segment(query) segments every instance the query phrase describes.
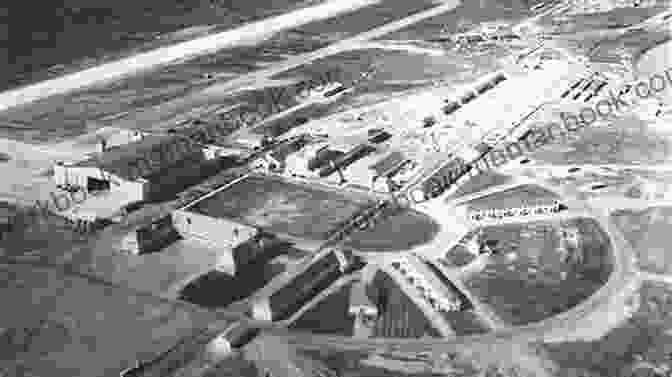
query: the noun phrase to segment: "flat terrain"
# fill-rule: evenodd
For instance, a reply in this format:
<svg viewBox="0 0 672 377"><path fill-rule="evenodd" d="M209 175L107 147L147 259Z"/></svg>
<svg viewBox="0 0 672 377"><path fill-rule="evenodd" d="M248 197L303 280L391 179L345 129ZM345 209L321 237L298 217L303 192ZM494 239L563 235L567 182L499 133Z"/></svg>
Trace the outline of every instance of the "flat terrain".
<svg viewBox="0 0 672 377"><path fill-rule="evenodd" d="M313 51L357 32L367 30L376 25L384 24L430 6L431 2L411 3L394 0L372 5L352 14L347 14L325 21L316 21L295 30L287 30L276 35L265 36L254 44L236 47L194 58L186 58L180 62L122 79L110 84L104 84L81 90L65 95L55 96L29 105L4 112L2 118L10 128L0 127L4 137L39 143L77 135L94 130L102 125L112 125L104 118L119 115L119 119L134 118L134 113L195 93L214 83L222 84L236 77L262 68L273 62L280 62L289 57ZM149 129L156 126L156 122L132 122L134 127ZM348 29L347 33L333 31L335 25L340 31ZM360 16L360 11L369 15L368 19ZM273 84L285 85L281 80Z"/></svg>
<svg viewBox="0 0 672 377"><path fill-rule="evenodd" d="M646 121L637 118L633 116L628 116L613 121L609 127L594 125L586 126L578 135L572 135L569 143L561 145L552 145L530 154L531 158L548 163L565 164L580 164L613 163L633 164L642 163L658 163L666 161L669 157L672 150L670 146L669 131L665 132L661 129L654 129L648 126Z"/></svg>
<svg viewBox="0 0 672 377"><path fill-rule="evenodd" d="M386 36L397 44L377 38L334 49L341 53L313 60L303 54L433 5L428 1L387 0L356 12L269 36L263 42L190 59L114 83L50 99L0 115L0 135L27 142L52 143L87 134L121 120L121 127L153 129L219 106L243 105L254 121L295 102L290 93L297 82L314 79L327 70L339 68L339 81L355 80L362 69L375 68L374 76L356 87L354 96L306 115L314 126L343 130L345 141L357 140L370 125L394 127L404 151L417 151L430 146L427 135L418 130L423 116L439 109L456 84L496 68L507 51L495 48L461 54L447 49L452 45L440 40L464 23L523 17L528 1L464 1L459 8ZM120 369L167 348L215 320L215 315L204 308L221 308L250 294L309 252L298 252L244 268L234 278L214 268L227 263L225 252L182 240L157 253L137 256L118 253L119 236L92 247L63 224L50 217L8 236L0 246L0 258L24 257L0 266L0 293L6 304L0 315L0 376L117 376ZM487 334L485 339L457 339L451 344L437 346L434 353L404 352L403 348L380 344L375 352L331 352L328 348L306 351L322 340L308 333L295 348L286 343L293 335L283 338L264 333L245 348L244 356L257 364L236 358L203 376L222 377L274 376L383 377L413 376L494 377L652 377L651 365L670 365L672 289L648 282L641 290L635 315L600 341L527 346L509 341L508 334ZM462 281L474 296L488 306L508 325L529 324L575 307L602 286L612 272L611 245L594 220L583 218L482 228L495 249L482 265L461 270ZM293 183L273 178L252 177L194 206L201 213L238 220L284 235L321 241L357 209L373 201L368 196ZM631 115L585 129L562 145L554 144L533 154L532 158L552 164L664 162L670 156L669 132ZM431 241L441 229L433 219L412 210L389 217L371 230L354 233L344 246L366 252L394 252ZM640 267L649 272L670 273L665 236L670 208L657 207L642 212L622 211L613 216L637 251ZM377 338L436 337L423 313L385 276L376 275L369 294L383 311L374 331ZM2 150L0 170L17 181L6 183L10 196L39 190L28 183L49 181L45 167L54 156L17 144L17 148ZM324 333L352 336L352 319L347 316L350 288L346 286L303 315L291 329ZM622 14L617 12L571 19L554 28L576 50L586 51L605 35L592 29L607 29L643 19L652 9ZM471 211L552 202L559 197L537 186L528 185L468 202ZM634 56L664 36L655 33L635 33L607 40L590 55L595 63L612 58L612 50L623 47ZM487 332L473 308L448 317L458 336ZM509 177L491 171L466 183L450 200L509 181ZM344 112L354 106L381 102L400 92L415 92L439 76L452 84L381 106ZM631 174L610 178L580 174L562 182L577 189L597 178L619 188L635 182ZM563 319L531 329L518 339L534 339L575 325ZM448 252L447 261L462 268L474 260L460 244ZM259 15L244 16L252 5L235 2L226 21L241 22ZM581 309L597 321L613 317L599 312L614 296ZM228 127L245 114L230 113L212 118ZM192 33L212 33L225 25L169 35L176 41ZM74 18L107 20L100 13L85 8ZM255 73L283 61L298 69ZM181 298L191 303L165 300L111 285L116 284L168 298ZM277 103L268 89L274 85L289 92ZM137 48L146 48L151 35L137 33ZM307 3L287 0L276 5L285 9ZM224 17L227 11L215 5L211 18ZM575 313L576 325L589 327L583 317L586 313ZM346 348L353 339L336 339L332 342ZM147 9L139 19L146 20L157 14ZM169 17L165 30L174 31L174 20ZM190 109L196 103L216 106ZM332 118L314 119L337 112ZM231 90L245 89L231 97ZM187 12L187 5L174 11ZM438 39L427 43L419 38ZM151 43L168 43L164 38ZM46 265L60 265L64 271Z"/></svg>
<svg viewBox="0 0 672 377"><path fill-rule="evenodd" d="M325 334L336 334L346 336L353 336L354 317L349 316L348 312L350 299L350 293L352 284L347 284L329 296L299 317L290 327L291 328Z"/></svg>
<svg viewBox="0 0 672 377"><path fill-rule="evenodd" d="M669 365L669 355L672 350L672 334L670 330L672 319L670 315L672 307L672 292L668 286L656 283L645 283L632 302L636 309L633 317L598 341L588 342L576 342L546 345L548 356L560 366L559 376L566 377L582 376L601 377L640 377L656 375L653 369Z"/></svg>
<svg viewBox="0 0 672 377"><path fill-rule="evenodd" d="M628 241L630 241L637 255L639 267L646 271L660 273L672 273L672 256L669 251L669 245L670 237L668 232L672 231L672 208L668 207L653 207L643 211L638 211L624 210L613 213L612 216Z"/></svg>
<svg viewBox="0 0 672 377"><path fill-rule="evenodd" d="M115 287L52 269L30 265L2 264L0 268L0 292L3 302L13 303L4 306L0 317L3 327L1 333L0 370L10 376L45 376L64 377L117 376L120 370L133 364L137 358L148 358L161 350L168 349L182 337L192 334L214 320L213 316L190 305L165 301L125 289Z"/></svg>
<svg viewBox="0 0 672 377"><path fill-rule="evenodd" d="M99 1L65 0L58 6L47 5L36 8L15 3L7 5L12 16L8 17L2 14L2 23L10 26L13 31L11 41L7 39L0 42L0 49L7 51L7 56L13 56L13 60L0 76L0 88L5 89L38 81L78 69L179 41L237 26L243 23L267 17L310 4L305 1L285 0L268 3L257 1L230 1L225 4L200 0L187 3L178 1L145 1L141 4L129 2L111 4ZM32 26L22 21L26 16L33 21ZM79 38L85 34L90 38Z"/></svg>
<svg viewBox="0 0 672 377"><path fill-rule="evenodd" d="M440 230L440 225L432 218L422 213L412 210L405 210L385 218L377 223L372 229L352 234L350 238L345 244L347 246L363 252L390 252L407 250L420 245L430 242Z"/></svg>
<svg viewBox="0 0 672 377"><path fill-rule="evenodd" d="M495 186L506 184L512 181L512 177L492 171L488 171L470 179L460 186L454 193L449 196L452 198L458 198L461 196L472 194L489 188Z"/></svg>
<svg viewBox="0 0 672 377"><path fill-rule="evenodd" d="M315 240L320 240L341 221L343 221L366 202L356 200L337 193L286 182L272 178L250 177L190 207L192 211L214 217L229 218L262 227L272 232L277 232Z"/></svg>
<svg viewBox="0 0 672 377"><path fill-rule="evenodd" d="M225 272L221 272L216 270L212 270L194 279L180 291L180 299L187 301L206 308L224 308L236 301L246 298L262 287L277 275L285 271L285 266L279 263L267 264L249 266L241 271L237 271L236 275L232 276Z"/></svg>
<svg viewBox="0 0 672 377"><path fill-rule="evenodd" d="M532 223L520 226L518 225L484 228L484 234L487 239L496 240L495 252L482 270L467 277L465 284L482 301L490 304L494 310L506 323L520 325L541 320L551 315L563 312L579 303L589 296L605 283L611 271L610 248L606 236L593 220L586 219L578 219L560 223ZM578 243L574 244L563 243L558 233L564 231L578 231Z"/></svg>

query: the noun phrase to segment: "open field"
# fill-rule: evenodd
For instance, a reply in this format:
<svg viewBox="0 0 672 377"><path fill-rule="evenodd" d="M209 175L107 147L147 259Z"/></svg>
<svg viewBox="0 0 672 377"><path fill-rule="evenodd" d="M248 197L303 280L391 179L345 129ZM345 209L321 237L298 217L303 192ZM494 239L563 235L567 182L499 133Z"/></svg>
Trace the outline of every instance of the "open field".
<svg viewBox="0 0 672 377"><path fill-rule="evenodd" d="M65 274L58 270L18 264L3 264L0 268L0 292L3 302L13 303L4 306L0 318L3 328L1 332L0 371L9 376L21 376L88 377L93 376L110 377L117 376L120 370L133 364L137 358L148 358L172 346L182 337L191 335L216 319L212 315L191 305L165 301L124 289L102 284L91 279Z"/></svg>
<svg viewBox="0 0 672 377"><path fill-rule="evenodd" d="M179 296L180 299L207 308L224 308L236 301L246 298L267 283L275 276L283 272L286 268L281 264L280 263L269 264L249 266L241 271L237 271L236 276L232 276L226 273L215 270L211 270L195 279L182 289Z"/></svg>
<svg viewBox="0 0 672 377"><path fill-rule="evenodd" d="M560 185L570 187L579 191L585 193L585 197L597 197L609 193L617 194L626 190L631 187L636 181L635 175L624 172L602 174L595 172L580 171L580 167L575 173L566 177L555 177L548 179L548 183L552 185Z"/></svg>
<svg viewBox="0 0 672 377"><path fill-rule="evenodd" d="M377 4L373 4L354 13L348 14L322 22L313 22L295 29L297 33L312 35L318 34L337 35L342 38L366 31L389 22L393 19L397 19L429 8L437 4L435 1L425 0L410 2L402 0L386 0Z"/></svg>
<svg viewBox="0 0 672 377"><path fill-rule="evenodd" d="M424 214L413 210L406 210L389 216L383 220L378 222L372 229L352 234L349 239L345 244L346 247L350 247L363 252L390 252L407 250L420 245L430 242L440 230L440 225L431 218Z"/></svg>
<svg viewBox="0 0 672 377"><path fill-rule="evenodd" d="M329 190L313 188L307 185L285 182L276 178L250 177L243 181L195 204L188 210L216 218L223 217L260 227L272 232L276 232L310 240L322 240L361 207L371 202L367 199L348 196ZM402 250L430 241L439 230L437 223L427 216L412 210L404 210L377 223L375 227L369 230L353 233L349 240L344 245L363 252L381 252Z"/></svg>
<svg viewBox="0 0 672 377"><path fill-rule="evenodd" d="M512 181L512 177L493 171L488 171L471 178L459 187L454 193L449 196L452 198L457 198L484 190L494 186L506 184Z"/></svg>
<svg viewBox="0 0 672 377"><path fill-rule="evenodd" d="M402 40L425 39L429 39L446 36L456 32L461 21L476 24L482 22L498 20L509 21L507 20L515 21L519 19L527 13L528 6L532 6L539 1L516 1L505 0L503 1L489 1L486 3L480 1L465 1L452 12L447 13L434 17L401 30L384 37L384 39L397 39ZM487 7L482 7L485 3Z"/></svg>
<svg viewBox="0 0 672 377"><path fill-rule="evenodd" d="M653 207L643 211L638 211L622 210L612 213L612 215L627 240L632 244L637 256L639 267L646 271L661 273L672 273L672 256L669 251L669 247L670 237L668 232L672 231L672 208L668 207Z"/></svg>
<svg viewBox="0 0 672 377"><path fill-rule="evenodd" d="M615 8L609 11L585 14L578 14L566 16L568 20L563 22L553 20L549 17L541 20L542 25L552 28L552 32L561 34L568 33L574 33L604 29L615 29L639 23L646 19L662 12L666 10L665 5L661 2L660 6L635 8L634 7L622 8Z"/></svg>
<svg viewBox="0 0 672 377"><path fill-rule="evenodd" d="M87 236L79 232L71 225L67 224L65 220L55 215L46 215L35 213L31 215L11 204L0 202L0 208L7 209L7 213L11 216L12 230L0 238L0 255L10 257L46 254L53 251L69 248L77 244L86 242Z"/></svg>
<svg viewBox="0 0 672 377"><path fill-rule="evenodd" d="M126 78L115 82L77 91L67 95L59 95L34 103L22 108L11 109L3 114L2 118L11 128L0 127L1 136L35 142L52 141L56 138L74 136L93 130L106 122L100 119L120 113L121 118L131 116L135 112L148 109L155 106L201 90L214 82L223 83L238 75L247 73L262 68L270 62L278 62L290 56L312 51L345 37L341 34L333 34L329 30L334 23L343 30L358 30L356 25L371 27L371 22L378 25L400 18L421 8L428 8L431 3L412 4L395 1L372 5L361 11L374 13L377 20L370 19L364 24L357 12L340 16L333 21L317 21L309 24L311 31L291 30L268 36L267 40L261 39L258 44L241 46L183 61ZM153 128L156 122L138 122L132 126L147 129ZM56 124L69 131L61 135L61 129L54 128Z"/></svg>
<svg viewBox="0 0 672 377"><path fill-rule="evenodd" d="M524 225L515 225L484 228L484 234L489 239L498 240L495 251L482 271L469 276L465 283L480 300L490 304L496 313L507 323L519 325L538 321L571 308L589 296L605 283L611 271L610 248L606 235L592 219L577 219L560 223L541 222ZM565 243L558 233L564 230L578 233L578 243Z"/></svg>
<svg viewBox="0 0 672 377"><path fill-rule="evenodd" d="M228 268L233 261L229 257L230 250L212 248L190 240L180 240L157 252L139 255L126 254L120 250L120 238L99 247L91 247L88 242L94 234L87 235L78 232L55 215L43 217L30 218L32 225L27 227L17 226L17 230L7 235L0 243L0 255L11 258L27 258L53 264L66 266L74 270L83 272L100 279L164 297L177 298L180 294L180 289L199 276L219 266ZM235 288L228 291L235 297L248 292L237 288L254 286L266 280L257 278L260 270L268 279L286 266L284 262L278 262L272 265L252 265L241 271L235 279L229 279ZM193 301L201 304L208 299L196 297ZM220 295L220 302L229 303L226 297ZM222 284L228 284L227 279L221 279ZM290 259L300 257L290 255Z"/></svg>
<svg viewBox="0 0 672 377"><path fill-rule="evenodd" d="M292 324L290 328L325 334L334 334L346 336L352 336L354 322L353 317L349 316L348 312L352 282L344 286L329 296L299 317L297 321Z"/></svg>
<svg viewBox="0 0 672 377"><path fill-rule="evenodd" d="M588 164L611 163L636 164L641 163L659 163L668 159L672 149L670 145L669 132L662 133L647 126L646 122L633 116L625 116L612 122L612 126L606 127L591 125L587 126L577 135L571 134L569 143L561 145L552 145L538 150L530 154L530 158L552 164Z"/></svg>
<svg viewBox="0 0 672 377"><path fill-rule="evenodd" d="M278 232L306 238L320 240L341 221L347 218L366 202L353 199L338 193L312 188L306 186L284 182L278 179L273 179L258 177L250 177L231 187L195 204L190 210L207 216L229 218L258 226L266 229L271 232Z"/></svg>
<svg viewBox="0 0 672 377"><path fill-rule="evenodd" d="M202 0L188 2L172 1L145 1L140 5L129 2L111 4L100 1L65 0L59 7L47 5L35 8L10 5L12 18L3 19L12 29L12 43L6 42L0 43L0 49L5 50L15 59L0 75L0 88L4 90L19 85L24 85L159 47L230 28L315 3L314 1L286 0L264 3L259 1L245 2L237 0L224 3L214 3ZM34 22L28 23L22 22L26 17ZM81 39L80 35L86 35L90 38ZM40 28L35 27L36 22Z"/></svg>
<svg viewBox="0 0 672 377"><path fill-rule="evenodd" d="M670 363L670 352L672 352L672 334L670 330L672 319L670 315L672 307L672 292L668 286L655 283L645 283L633 301L636 309L633 317L598 341L549 344L545 346L548 356L557 363L560 368L558 375L562 377L588 376L593 377L636 377L655 376L653 368L662 367Z"/></svg>
<svg viewBox="0 0 672 377"><path fill-rule="evenodd" d="M410 42L398 43L394 44L382 42L380 43L363 43L359 46L353 46L353 50L329 56L315 61L303 67L291 70L276 76L278 78L299 77L311 72L330 71L337 70L343 72L342 80L346 82L357 78L362 71L370 67L376 68L373 76L366 79L358 90L358 94L386 93L397 87L404 85L430 85L432 79L443 79L452 77L462 72L471 70L472 64L468 59L447 51L439 46L418 46ZM407 70L408 65L424 66L423 70Z"/></svg>

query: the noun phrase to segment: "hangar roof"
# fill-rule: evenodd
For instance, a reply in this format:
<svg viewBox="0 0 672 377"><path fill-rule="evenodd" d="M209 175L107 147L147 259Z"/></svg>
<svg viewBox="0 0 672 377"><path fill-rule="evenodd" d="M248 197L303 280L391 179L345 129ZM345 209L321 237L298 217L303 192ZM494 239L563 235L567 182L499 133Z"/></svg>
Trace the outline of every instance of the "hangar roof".
<svg viewBox="0 0 672 377"><path fill-rule="evenodd" d="M150 177L168 166L172 165L176 162L201 151L197 145L183 138L170 135L146 135L141 140L121 146L111 148L105 152L99 153L88 159L78 162L72 166L81 167L96 167L125 179L131 180ZM174 148L172 153L179 154L171 161L170 153L165 152L167 145L179 142L184 146L180 148Z"/></svg>

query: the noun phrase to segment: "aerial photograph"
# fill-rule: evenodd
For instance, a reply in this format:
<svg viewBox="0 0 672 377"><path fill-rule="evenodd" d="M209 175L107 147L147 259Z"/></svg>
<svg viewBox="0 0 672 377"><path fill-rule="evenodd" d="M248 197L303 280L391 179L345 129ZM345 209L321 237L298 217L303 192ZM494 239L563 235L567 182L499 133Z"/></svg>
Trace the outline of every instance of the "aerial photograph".
<svg viewBox="0 0 672 377"><path fill-rule="evenodd" d="M0 293L0 377L672 377L672 0L138 0L134 1L62 0L43 4L14 2L0 5Z"/></svg>

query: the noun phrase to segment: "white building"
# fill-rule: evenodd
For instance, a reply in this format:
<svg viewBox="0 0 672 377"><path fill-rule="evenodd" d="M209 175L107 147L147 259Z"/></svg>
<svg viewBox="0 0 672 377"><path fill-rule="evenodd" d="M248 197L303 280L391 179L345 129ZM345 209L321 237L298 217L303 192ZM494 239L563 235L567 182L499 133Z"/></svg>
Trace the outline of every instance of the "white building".
<svg viewBox="0 0 672 377"><path fill-rule="evenodd" d="M54 167L54 181L61 188L72 187L82 189L89 193L109 193L105 195L90 195L91 198L96 197L98 201L115 199L117 208L131 202L149 200L173 189L180 191L180 186L200 179L201 175L216 171L218 166L204 166L205 156L200 147L183 139L170 136L148 135L137 141L117 147L107 147L104 152L95 154L88 159L71 163L57 162ZM110 206L115 204L109 202L104 205Z"/></svg>
<svg viewBox="0 0 672 377"><path fill-rule="evenodd" d="M309 170L309 161L316 156L318 152L325 150L329 147L329 144L325 142L317 142L319 143L310 144L298 151L286 157L285 162L285 172L287 175L308 178L318 178L319 169Z"/></svg>
<svg viewBox="0 0 672 377"><path fill-rule="evenodd" d="M214 247L231 249L248 240L258 233L255 227L243 224L224 218L216 218L198 213L194 211L190 211L188 206L174 211L172 214L172 223L175 228L183 238L192 239L207 245Z"/></svg>
<svg viewBox="0 0 672 377"><path fill-rule="evenodd" d="M568 84L576 76L569 63L558 61L549 61L544 63L543 68L526 73L513 76L501 72L486 76L475 84L472 88L477 95L473 99L465 95L466 103L452 114L455 119L455 124L475 124L479 126L469 128L473 138L478 139L497 130L511 130L527 115L542 104L559 98ZM493 84L502 74L505 79Z"/></svg>
<svg viewBox="0 0 672 377"><path fill-rule="evenodd" d="M566 206L561 203L556 201L554 204L543 204L532 206L525 206L500 209L492 209L472 211L469 215L470 220L477 222L484 221L500 220L506 218L521 217L525 217L539 215L546 215L559 212L567 208Z"/></svg>
<svg viewBox="0 0 672 377"><path fill-rule="evenodd" d="M406 171L399 177L397 177L405 165L411 165L412 161L408 160L401 152L393 151L367 168L371 171L371 186L374 191L381 192L389 192L389 185L391 184L400 188L407 182L402 181L404 177L410 175Z"/></svg>

